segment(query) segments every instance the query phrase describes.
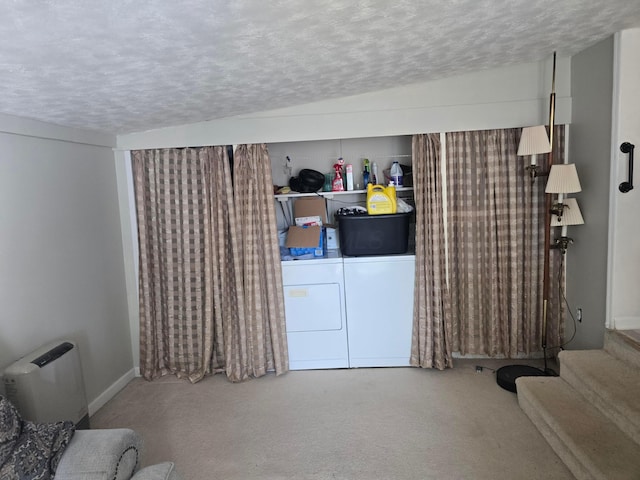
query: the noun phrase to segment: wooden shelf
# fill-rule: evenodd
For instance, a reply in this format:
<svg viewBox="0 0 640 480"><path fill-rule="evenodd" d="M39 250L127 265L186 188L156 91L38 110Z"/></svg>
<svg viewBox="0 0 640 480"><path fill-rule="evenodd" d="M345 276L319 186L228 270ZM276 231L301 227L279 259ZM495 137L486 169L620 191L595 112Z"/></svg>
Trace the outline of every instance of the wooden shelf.
<svg viewBox="0 0 640 480"><path fill-rule="evenodd" d="M275 199L281 202L287 202L290 198L308 197L321 196L330 199L337 195L363 194L367 194L367 190L352 190L350 191L340 191L332 192L334 191L327 192L323 191L314 193L299 193L295 192L286 194L278 194L274 195ZM414 187L399 187L395 189L398 192L408 191L412 191Z"/></svg>

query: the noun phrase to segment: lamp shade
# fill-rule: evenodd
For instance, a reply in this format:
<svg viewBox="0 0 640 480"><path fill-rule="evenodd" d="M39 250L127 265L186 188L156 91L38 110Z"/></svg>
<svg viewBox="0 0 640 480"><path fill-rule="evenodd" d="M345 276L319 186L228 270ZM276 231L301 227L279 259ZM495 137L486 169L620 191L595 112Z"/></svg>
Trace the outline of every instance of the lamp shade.
<svg viewBox="0 0 640 480"><path fill-rule="evenodd" d="M539 126L527 127L523 128L517 153L518 156L536 155L539 154L551 152L551 145L544 125Z"/></svg>
<svg viewBox="0 0 640 480"><path fill-rule="evenodd" d="M553 164L550 170L548 179L545 190L546 193L556 193L560 194L581 192L581 187L580 182L576 171L575 164Z"/></svg>
<svg viewBox="0 0 640 480"><path fill-rule="evenodd" d="M560 226L579 225L584 224L584 221L576 199L574 198L567 198L563 200L564 206L563 212L561 218L554 214L551 217L551 226L554 227Z"/></svg>

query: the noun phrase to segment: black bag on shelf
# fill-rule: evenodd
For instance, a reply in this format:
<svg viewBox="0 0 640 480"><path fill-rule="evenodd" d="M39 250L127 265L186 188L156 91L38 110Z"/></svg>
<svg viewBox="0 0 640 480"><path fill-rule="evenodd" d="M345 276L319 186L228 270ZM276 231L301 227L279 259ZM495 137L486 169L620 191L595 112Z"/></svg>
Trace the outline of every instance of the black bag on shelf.
<svg viewBox="0 0 640 480"><path fill-rule="evenodd" d="M299 172L298 177L291 177L289 181L289 186L293 191L301 193L312 193L316 192L322 188L324 184L324 175L320 172L310 169L303 169Z"/></svg>

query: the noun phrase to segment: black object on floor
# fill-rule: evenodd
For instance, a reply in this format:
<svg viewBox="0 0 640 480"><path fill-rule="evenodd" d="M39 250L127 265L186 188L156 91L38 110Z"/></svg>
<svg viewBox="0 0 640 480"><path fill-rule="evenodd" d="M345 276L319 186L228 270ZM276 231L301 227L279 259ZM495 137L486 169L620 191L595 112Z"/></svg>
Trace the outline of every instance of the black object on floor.
<svg viewBox="0 0 640 480"><path fill-rule="evenodd" d="M514 393L517 393L516 383L516 379L522 376L548 376L550 374L541 369L526 365L509 365L499 368L496 372L496 379L499 386Z"/></svg>

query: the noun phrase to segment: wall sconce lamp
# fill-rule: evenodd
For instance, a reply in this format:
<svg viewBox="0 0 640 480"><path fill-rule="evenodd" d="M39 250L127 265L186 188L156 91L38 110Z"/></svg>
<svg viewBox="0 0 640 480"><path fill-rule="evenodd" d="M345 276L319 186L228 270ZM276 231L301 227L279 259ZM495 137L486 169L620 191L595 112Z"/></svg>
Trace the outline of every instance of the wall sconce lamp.
<svg viewBox="0 0 640 480"><path fill-rule="evenodd" d="M585 224L576 199L574 198L566 198L564 201L564 215L560 216L552 215L551 220L551 227L556 227L561 226L562 228L560 237L555 239L554 244L550 247L559 249L564 256L569 245L569 244L573 243L573 239L567 236L567 226L572 225L580 225Z"/></svg>
<svg viewBox="0 0 640 480"><path fill-rule="evenodd" d="M532 181L539 175L540 167L537 163L537 155L551 152L551 146L544 124L539 126L527 127L523 128L517 152L517 156L531 156L531 164L526 168Z"/></svg>
<svg viewBox="0 0 640 480"><path fill-rule="evenodd" d="M576 193L581 191L581 187L575 166L575 164L553 164L550 169L549 176L544 193L558 194L558 199L556 203L552 205L550 212L560 218L562 217L565 206L563 202L563 195L569 193Z"/></svg>

